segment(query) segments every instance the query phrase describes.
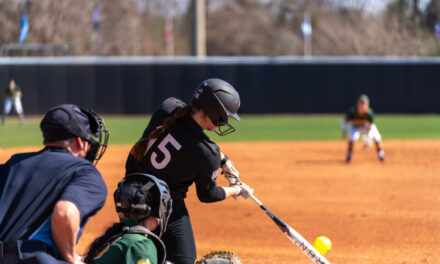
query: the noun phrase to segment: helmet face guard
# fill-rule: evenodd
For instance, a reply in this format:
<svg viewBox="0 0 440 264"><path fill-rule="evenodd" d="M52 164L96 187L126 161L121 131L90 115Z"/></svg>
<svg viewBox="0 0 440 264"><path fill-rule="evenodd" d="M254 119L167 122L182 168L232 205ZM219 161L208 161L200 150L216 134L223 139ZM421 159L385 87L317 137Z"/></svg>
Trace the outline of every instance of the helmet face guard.
<svg viewBox="0 0 440 264"><path fill-rule="evenodd" d="M227 122L222 123L214 124L219 127L214 131L218 136L224 136L232 133L236 131L236 129L231 125Z"/></svg>
<svg viewBox="0 0 440 264"><path fill-rule="evenodd" d="M109 137L109 133L102 118L92 110L89 110L81 108L81 111L86 114L89 120L90 126L92 133L85 139L90 143L90 148L85 158L90 161L96 165L101 158L105 152L107 147Z"/></svg>
<svg viewBox="0 0 440 264"><path fill-rule="evenodd" d="M142 220L149 216L158 217L159 219L159 237L161 237L166 230L167 224L172 211L172 201L168 185L163 181L150 174L133 173L128 175L118 183L118 188L115 192L114 195L116 211L124 214L128 220ZM133 199L138 191L146 193L150 193L153 195L158 193L160 197L153 197L152 201L157 204L146 204L146 201L136 204ZM129 193L122 193L123 187L129 185L132 182L144 182L145 184L141 187L134 187L130 190L128 187ZM156 190L151 189L156 187ZM154 207L159 206L159 209Z"/></svg>

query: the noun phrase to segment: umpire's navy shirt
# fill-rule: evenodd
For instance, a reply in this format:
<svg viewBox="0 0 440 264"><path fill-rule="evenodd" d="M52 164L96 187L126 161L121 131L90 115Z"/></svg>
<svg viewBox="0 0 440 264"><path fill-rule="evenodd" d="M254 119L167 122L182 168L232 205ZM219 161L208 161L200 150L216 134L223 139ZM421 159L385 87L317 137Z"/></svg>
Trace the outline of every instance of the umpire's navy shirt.
<svg viewBox="0 0 440 264"><path fill-rule="evenodd" d="M90 161L73 155L66 149L54 147L47 147L38 152L15 154L6 163L0 166L0 241L33 240L40 240L51 246L56 253L56 247L51 235L51 214L57 201L63 200L72 202L79 209L81 221L78 233L78 240L89 217L93 215L104 205L107 193L106 186L100 174Z"/></svg>

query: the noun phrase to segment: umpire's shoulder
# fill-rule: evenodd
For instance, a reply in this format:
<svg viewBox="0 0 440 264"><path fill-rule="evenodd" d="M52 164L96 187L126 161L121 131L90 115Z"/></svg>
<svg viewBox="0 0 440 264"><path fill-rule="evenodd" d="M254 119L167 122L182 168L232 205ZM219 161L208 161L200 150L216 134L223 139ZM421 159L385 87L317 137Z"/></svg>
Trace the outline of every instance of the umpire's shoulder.
<svg viewBox="0 0 440 264"><path fill-rule="evenodd" d="M11 166L22 161L33 157L38 155L41 152L31 152L27 153L19 153L12 155L10 159L4 164L2 165L7 166Z"/></svg>
<svg viewBox="0 0 440 264"><path fill-rule="evenodd" d="M94 184L106 187L104 182L103 177L99 170L90 161L80 157L76 157L72 155L74 159L70 161L72 162L66 162L65 166L68 166L77 177L84 177L93 180Z"/></svg>
<svg viewBox="0 0 440 264"><path fill-rule="evenodd" d="M89 161L79 157L78 163L73 164L72 173L70 184L73 184L75 190L75 194L69 194L72 196L84 196L78 200L77 198L79 208L84 208L85 206L80 205L87 204L91 201L82 201L88 196L93 197L93 201L99 204L99 207L102 207L105 201L108 191L104 179L102 175L96 167ZM86 191L87 195L84 193Z"/></svg>
<svg viewBox="0 0 440 264"><path fill-rule="evenodd" d="M101 179L102 179L102 176L99 170L93 164L93 163L83 158L78 158L78 162L75 166L77 171L82 173L86 173L90 175L95 176Z"/></svg>

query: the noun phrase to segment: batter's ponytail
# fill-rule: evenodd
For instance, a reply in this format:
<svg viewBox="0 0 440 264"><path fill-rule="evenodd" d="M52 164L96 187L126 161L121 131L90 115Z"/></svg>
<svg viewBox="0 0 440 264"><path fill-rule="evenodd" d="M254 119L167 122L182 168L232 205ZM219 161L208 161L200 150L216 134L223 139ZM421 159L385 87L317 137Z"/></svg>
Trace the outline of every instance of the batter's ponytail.
<svg viewBox="0 0 440 264"><path fill-rule="evenodd" d="M147 138L140 138L142 139L138 140L132 148L130 152L131 155L139 162L141 161L145 153L148 146L149 139Z"/></svg>
<svg viewBox="0 0 440 264"><path fill-rule="evenodd" d="M160 137L163 133L164 132L174 126L175 122L179 119L183 117L189 117L192 112L192 107L190 106L186 106L184 107L179 109L176 113L176 114L165 119L162 125L153 130L149 137L149 139L155 139Z"/></svg>
<svg viewBox="0 0 440 264"><path fill-rule="evenodd" d="M136 142L131 151L130 150L130 154L136 158L136 160L140 162L145 154L147 149L149 140L152 139L156 139L160 137L163 133L173 127L178 119L185 117L189 117L193 111L193 110L200 109L197 105L193 103L192 105L189 105L179 109L175 114L165 119L162 125L153 130L148 138L143 138Z"/></svg>

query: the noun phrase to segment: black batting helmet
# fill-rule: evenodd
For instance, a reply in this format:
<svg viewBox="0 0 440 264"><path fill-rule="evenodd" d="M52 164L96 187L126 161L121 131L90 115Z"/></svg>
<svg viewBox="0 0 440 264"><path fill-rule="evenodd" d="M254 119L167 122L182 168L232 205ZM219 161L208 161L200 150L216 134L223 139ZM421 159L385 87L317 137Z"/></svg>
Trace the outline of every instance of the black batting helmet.
<svg viewBox="0 0 440 264"><path fill-rule="evenodd" d="M235 120L240 121L237 111L240 106L240 98L238 93L230 83L220 79L212 78L204 81L198 86L192 98L192 102L199 106L208 116L215 126L219 126L219 130L215 132L221 136L234 132L235 128L228 123L228 117L232 116ZM222 126L227 126L226 131L221 129Z"/></svg>
<svg viewBox="0 0 440 264"><path fill-rule="evenodd" d="M115 206L119 216L126 220L142 220L150 216L155 217L160 219L160 229L159 236L161 236L166 230L167 223L172 210L172 201L168 185L163 181L150 174L133 173L128 175L118 183L118 187L114 193Z"/></svg>

